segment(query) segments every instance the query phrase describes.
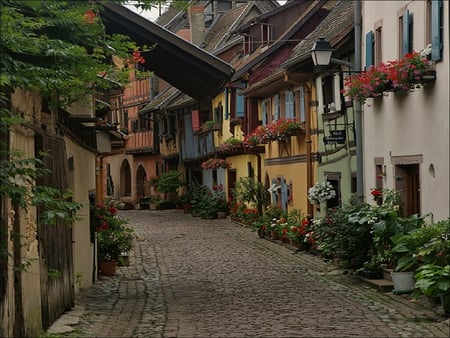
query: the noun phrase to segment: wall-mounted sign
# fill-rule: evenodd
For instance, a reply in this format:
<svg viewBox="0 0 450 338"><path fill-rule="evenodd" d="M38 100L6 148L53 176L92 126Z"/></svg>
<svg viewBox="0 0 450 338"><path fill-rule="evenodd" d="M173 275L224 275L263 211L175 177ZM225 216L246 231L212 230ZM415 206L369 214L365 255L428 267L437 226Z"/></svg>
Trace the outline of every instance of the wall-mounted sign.
<svg viewBox="0 0 450 338"><path fill-rule="evenodd" d="M324 139L324 143L327 144L345 144L346 138L346 131L344 130L331 130L330 132L330 136L325 136Z"/></svg>

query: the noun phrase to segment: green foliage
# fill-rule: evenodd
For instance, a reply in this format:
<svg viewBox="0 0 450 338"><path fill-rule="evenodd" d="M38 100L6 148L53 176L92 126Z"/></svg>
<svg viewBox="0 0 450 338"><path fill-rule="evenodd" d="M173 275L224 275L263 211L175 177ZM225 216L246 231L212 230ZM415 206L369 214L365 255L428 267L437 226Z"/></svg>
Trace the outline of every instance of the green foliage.
<svg viewBox="0 0 450 338"><path fill-rule="evenodd" d="M235 199L236 203L248 205L251 208L256 208L261 215L264 207L264 206L268 204L270 200L270 195L262 183L257 181L254 177L241 177L237 183L233 191L233 198Z"/></svg>
<svg viewBox="0 0 450 338"><path fill-rule="evenodd" d="M175 193L183 183L182 178L181 180L182 175L180 172L173 170L162 174L159 178L158 181L158 191L162 193Z"/></svg>
<svg viewBox="0 0 450 338"><path fill-rule="evenodd" d="M11 0L1 2L1 31L0 40L2 48L0 59L1 70L0 83L1 90L19 88L38 91L45 97L52 98L54 106L66 105L81 100L91 93L94 86L105 88L111 85L111 80L122 82L128 78L127 69L120 73L111 63L112 54L125 61L135 49L148 50L149 46L138 46L127 37L119 35L107 35L101 17L101 6L99 2L83 1L38 1ZM141 0L138 4L149 5L155 1ZM93 17L86 17L87 13L92 13ZM119 3L126 2L115 0Z"/></svg>
<svg viewBox="0 0 450 338"><path fill-rule="evenodd" d="M437 265L433 264L427 264L418 268L414 276L415 280L416 280L415 285L416 290L415 294L422 293L428 296L433 296L446 295L450 293L450 265L442 266Z"/></svg>
<svg viewBox="0 0 450 338"><path fill-rule="evenodd" d="M370 260L372 249L372 229L367 216L370 207L365 204L353 204L349 205L345 205L341 208L330 210L324 218L315 221L316 235L317 244L321 249L323 256L332 257L338 259L343 267L361 268L365 261Z"/></svg>
<svg viewBox="0 0 450 338"><path fill-rule="evenodd" d="M225 197L225 194L221 185L217 186L214 186L212 191L206 186L197 186L199 185L193 187L192 192L192 197L191 201L192 205L192 215L198 217L206 219L211 219L216 218L218 212L228 212L228 204Z"/></svg>
<svg viewBox="0 0 450 338"><path fill-rule="evenodd" d="M133 230L125 226L128 220L118 217L116 214L116 208L112 202L107 202L105 203L101 203L95 206L91 206L91 226L97 234L98 254L99 261L118 261L121 254L129 252L132 248Z"/></svg>

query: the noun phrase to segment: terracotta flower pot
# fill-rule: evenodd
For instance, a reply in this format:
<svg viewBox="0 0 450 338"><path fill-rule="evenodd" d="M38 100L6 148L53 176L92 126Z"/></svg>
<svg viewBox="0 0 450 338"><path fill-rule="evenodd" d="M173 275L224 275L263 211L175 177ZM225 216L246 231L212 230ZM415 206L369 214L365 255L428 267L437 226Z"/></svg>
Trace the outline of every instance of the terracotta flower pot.
<svg viewBox="0 0 450 338"><path fill-rule="evenodd" d="M114 276L116 273L116 269L118 262L113 261L111 262L100 262L99 265L101 274L107 276Z"/></svg>

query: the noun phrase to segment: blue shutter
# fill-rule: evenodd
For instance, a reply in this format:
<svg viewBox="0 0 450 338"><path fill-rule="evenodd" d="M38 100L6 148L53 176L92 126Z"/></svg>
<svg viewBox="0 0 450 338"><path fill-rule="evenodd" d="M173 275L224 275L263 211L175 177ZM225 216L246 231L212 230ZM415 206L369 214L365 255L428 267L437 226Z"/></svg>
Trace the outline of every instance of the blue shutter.
<svg viewBox="0 0 450 338"><path fill-rule="evenodd" d="M288 191L286 181L283 177L281 180L281 189L280 187L281 193L281 206L283 210L283 211L287 211Z"/></svg>
<svg viewBox="0 0 450 338"><path fill-rule="evenodd" d="M274 121L277 121L279 118L279 113L280 109L279 104L279 96L277 93L274 98Z"/></svg>
<svg viewBox="0 0 450 338"><path fill-rule="evenodd" d="M410 10L406 9L403 14L403 24L402 31L403 29L402 44L402 56L407 55L405 54L410 53L410 20L411 22L410 17L409 11Z"/></svg>
<svg viewBox="0 0 450 338"><path fill-rule="evenodd" d="M432 0L431 3L431 36L432 48L431 61L437 61L441 60L442 42L441 36L442 0Z"/></svg>
<svg viewBox="0 0 450 338"><path fill-rule="evenodd" d="M240 95L236 95L236 117L244 117L244 96Z"/></svg>
<svg viewBox="0 0 450 338"><path fill-rule="evenodd" d="M366 69L373 65L374 65L374 35L373 31L371 31L366 34Z"/></svg>

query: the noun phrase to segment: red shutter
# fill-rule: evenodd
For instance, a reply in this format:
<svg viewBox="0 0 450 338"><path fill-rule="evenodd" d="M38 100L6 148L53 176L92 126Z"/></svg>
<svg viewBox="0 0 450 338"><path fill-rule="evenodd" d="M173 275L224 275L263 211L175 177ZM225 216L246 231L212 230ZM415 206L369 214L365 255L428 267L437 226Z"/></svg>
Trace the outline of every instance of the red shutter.
<svg viewBox="0 0 450 338"><path fill-rule="evenodd" d="M199 110L192 110L192 125L193 131L199 131L200 129L200 121Z"/></svg>

